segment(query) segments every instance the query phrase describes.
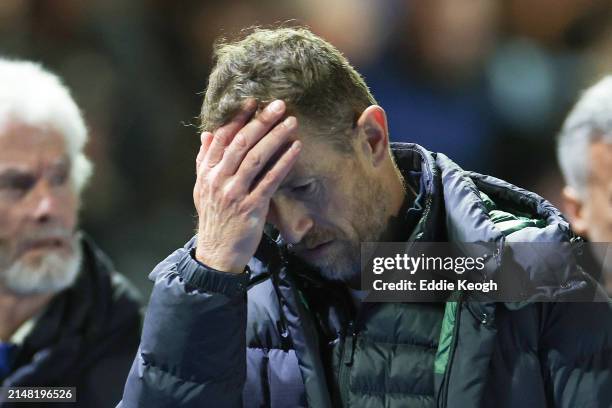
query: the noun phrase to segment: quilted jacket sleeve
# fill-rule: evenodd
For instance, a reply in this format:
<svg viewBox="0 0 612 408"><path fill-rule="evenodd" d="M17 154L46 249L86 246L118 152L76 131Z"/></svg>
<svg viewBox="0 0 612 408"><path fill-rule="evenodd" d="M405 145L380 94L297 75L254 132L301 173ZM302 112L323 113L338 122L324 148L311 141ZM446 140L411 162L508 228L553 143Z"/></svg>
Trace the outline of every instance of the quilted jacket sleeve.
<svg viewBox="0 0 612 408"><path fill-rule="evenodd" d="M120 407L242 407L242 390L246 376L245 345L246 315L246 287L249 276L248 272L238 275L220 272L209 268L194 260L193 239L188 245L176 251L154 269L149 277L155 282L145 319L139 348L126 382Z"/></svg>

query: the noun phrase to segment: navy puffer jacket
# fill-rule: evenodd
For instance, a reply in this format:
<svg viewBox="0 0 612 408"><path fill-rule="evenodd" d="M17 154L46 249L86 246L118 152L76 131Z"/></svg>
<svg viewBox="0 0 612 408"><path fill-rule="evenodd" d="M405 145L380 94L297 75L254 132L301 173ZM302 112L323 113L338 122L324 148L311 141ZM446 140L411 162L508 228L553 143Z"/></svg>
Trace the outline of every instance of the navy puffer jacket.
<svg viewBox="0 0 612 408"><path fill-rule="evenodd" d="M609 301L588 303L534 302L540 298L560 298L581 291L597 292L599 288L576 264L572 253L555 254L563 267L552 276L543 261L548 254L514 252L515 262L529 266L529 278L538 291L529 303L497 303L480 299L477 303L470 293L460 293L445 303L384 303L367 306L355 319L342 288L308 279L303 265L285 253L277 243L265 237L250 265L251 274L232 275L212 270L194 260L193 240L161 262L149 276L155 283L144 325L141 343L124 390L121 407L321 407L342 406L365 407L612 407L612 306ZM393 145L396 160L405 177L414 177L419 194L412 210L418 217L410 239L428 241L490 242L502 247L508 242L568 242L575 239L561 213L540 197L494 178L464 171L442 154L433 154L414 144Z"/></svg>

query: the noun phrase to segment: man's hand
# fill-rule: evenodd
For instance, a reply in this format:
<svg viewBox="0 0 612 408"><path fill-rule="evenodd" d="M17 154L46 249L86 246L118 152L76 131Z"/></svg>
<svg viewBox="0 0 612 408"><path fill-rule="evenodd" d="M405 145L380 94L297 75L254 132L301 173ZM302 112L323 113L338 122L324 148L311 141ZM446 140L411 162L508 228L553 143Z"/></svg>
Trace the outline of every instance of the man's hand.
<svg viewBox="0 0 612 408"><path fill-rule="evenodd" d="M196 160L197 178L194 189L194 201L199 218L196 258L209 267L226 272L240 273L254 254L262 236L271 198L293 166L301 150L301 143L295 140L287 150L289 136L297 127L296 118L291 116L278 125L273 126L285 113L285 104L278 100L271 103L251 121L247 123L256 108L255 100L248 100L238 114L227 124L217 129L214 133L204 132L201 136L202 144ZM264 166L268 171L260 175Z"/></svg>

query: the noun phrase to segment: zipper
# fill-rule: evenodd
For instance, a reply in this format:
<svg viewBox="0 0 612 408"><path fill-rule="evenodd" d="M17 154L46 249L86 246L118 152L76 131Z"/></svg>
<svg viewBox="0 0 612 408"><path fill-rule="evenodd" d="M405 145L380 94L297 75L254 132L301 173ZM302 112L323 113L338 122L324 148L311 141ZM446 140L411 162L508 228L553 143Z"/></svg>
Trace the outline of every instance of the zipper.
<svg viewBox="0 0 612 408"><path fill-rule="evenodd" d="M362 303L356 312L353 318L349 320L347 324L342 352L339 360L338 379L338 387L342 406L349 407L350 385L350 378L351 368L353 364L358 332L363 328L364 322L371 310L377 304L366 303Z"/></svg>
<svg viewBox="0 0 612 408"><path fill-rule="evenodd" d="M457 306L455 318L455 326L453 329L453 337L451 345L451 350L449 354L449 359L447 367L445 371L442 383L440 388L442 389L438 396L437 400L437 404L438 408L447 408L448 389L448 385L456 348L458 335L461 311L462 300L461 295L457 301Z"/></svg>
<svg viewBox="0 0 612 408"><path fill-rule="evenodd" d="M350 372L353 361L355 346L355 340L356 334L354 321L350 321L348 325L342 353L340 361L339 374L339 390L343 406L348 407L348 403L350 383Z"/></svg>

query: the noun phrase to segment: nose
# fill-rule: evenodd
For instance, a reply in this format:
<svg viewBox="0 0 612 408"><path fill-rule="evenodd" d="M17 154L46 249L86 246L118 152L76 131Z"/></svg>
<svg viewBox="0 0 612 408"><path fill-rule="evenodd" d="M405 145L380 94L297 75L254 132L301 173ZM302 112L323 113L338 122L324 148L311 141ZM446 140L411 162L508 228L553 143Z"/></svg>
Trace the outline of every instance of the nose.
<svg viewBox="0 0 612 408"><path fill-rule="evenodd" d="M288 244L298 244L313 226L314 222L308 211L303 204L284 198L278 198L272 198L268 218L268 222L275 226L280 233L284 241Z"/></svg>
<svg viewBox="0 0 612 408"><path fill-rule="evenodd" d="M40 181L31 193L31 196L28 204L30 217L37 223L41 224L48 223L53 220L58 216L60 209L60 204L52 188L44 181Z"/></svg>

